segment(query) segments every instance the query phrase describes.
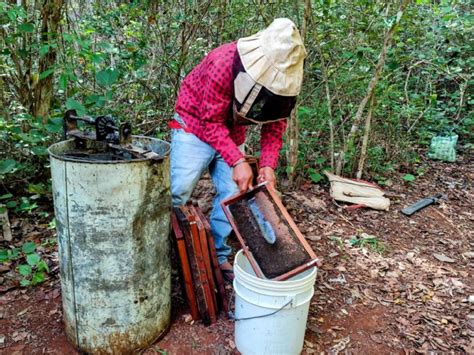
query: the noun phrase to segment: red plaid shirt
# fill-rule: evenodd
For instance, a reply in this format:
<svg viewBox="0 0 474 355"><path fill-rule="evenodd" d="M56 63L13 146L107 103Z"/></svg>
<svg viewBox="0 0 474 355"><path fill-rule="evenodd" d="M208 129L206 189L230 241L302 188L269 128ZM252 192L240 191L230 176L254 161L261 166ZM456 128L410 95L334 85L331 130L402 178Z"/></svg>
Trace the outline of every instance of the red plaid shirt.
<svg viewBox="0 0 474 355"><path fill-rule="evenodd" d="M236 42L232 42L221 46L211 51L185 78L181 85L176 105L176 111L186 124L188 130L204 142L212 146L223 158L230 167L243 156L238 147L245 142L246 126L232 125L233 79L234 81L232 70L234 55L237 49ZM276 168L282 143L282 137L286 127L286 120L263 124L261 131L261 153L260 166Z"/></svg>

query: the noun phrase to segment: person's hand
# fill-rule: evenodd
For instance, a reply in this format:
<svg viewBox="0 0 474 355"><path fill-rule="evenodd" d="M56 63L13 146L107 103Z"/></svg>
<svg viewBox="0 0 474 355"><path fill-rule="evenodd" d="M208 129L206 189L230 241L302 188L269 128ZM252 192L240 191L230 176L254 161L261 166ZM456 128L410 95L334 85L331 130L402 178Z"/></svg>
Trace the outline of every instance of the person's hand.
<svg viewBox="0 0 474 355"><path fill-rule="evenodd" d="M247 162L242 160L234 164L233 171L233 180L238 186L241 193L253 188L252 184L253 176L252 170L250 166Z"/></svg>
<svg viewBox="0 0 474 355"><path fill-rule="evenodd" d="M268 182L268 186L274 190L276 189L276 178L274 170L270 167L262 167L264 168L260 168L258 177L257 178L258 183L260 183L266 181Z"/></svg>

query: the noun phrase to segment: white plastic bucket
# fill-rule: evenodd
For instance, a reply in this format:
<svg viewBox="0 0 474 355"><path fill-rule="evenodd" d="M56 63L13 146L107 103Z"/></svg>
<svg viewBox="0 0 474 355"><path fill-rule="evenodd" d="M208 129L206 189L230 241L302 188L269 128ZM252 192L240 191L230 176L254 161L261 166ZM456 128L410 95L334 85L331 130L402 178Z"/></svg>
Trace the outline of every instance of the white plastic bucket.
<svg viewBox="0 0 474 355"><path fill-rule="evenodd" d="M243 354L299 354L302 350L310 301L314 293L314 287L317 271L316 266L285 281L275 281L257 278L248 260L241 250L236 254L234 265L235 278L233 282L235 293L235 342L238 350Z"/></svg>

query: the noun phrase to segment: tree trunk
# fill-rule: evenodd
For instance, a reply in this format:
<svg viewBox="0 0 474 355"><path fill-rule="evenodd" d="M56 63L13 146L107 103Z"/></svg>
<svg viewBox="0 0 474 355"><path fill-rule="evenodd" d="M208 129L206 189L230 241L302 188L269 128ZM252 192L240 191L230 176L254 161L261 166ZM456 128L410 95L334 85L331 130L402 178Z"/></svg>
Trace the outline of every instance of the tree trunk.
<svg viewBox="0 0 474 355"><path fill-rule="evenodd" d="M361 179L366 159L368 143L370 134L371 124L372 113L374 108L375 102L375 95L372 95L370 102L368 111L365 123L364 131L364 135L362 144L360 157L359 159L358 170L356 176L357 179Z"/></svg>
<svg viewBox="0 0 474 355"><path fill-rule="evenodd" d="M349 133L339 153L336 169L336 174L341 175L347 150L353 143L360 123L362 119L362 115L366 107L369 100L373 95L384 65L386 55L389 47L390 47L393 35L399 24L404 12L411 0L403 0L397 13L396 19L388 31L385 36L384 41L377 65L376 66L374 74L368 85L366 94L360 103Z"/></svg>
<svg viewBox="0 0 474 355"><path fill-rule="evenodd" d="M329 78L327 74L327 69L323 54L321 48L319 41L316 41L316 48L318 51L320 57L322 77L324 82L325 88L326 97L328 114L328 119L327 117L329 127L330 135L330 154L331 172L333 172L335 167L334 164L334 126L332 110L332 101L329 86Z"/></svg>
<svg viewBox="0 0 474 355"><path fill-rule="evenodd" d="M56 40L55 36L58 32L59 23L61 19L62 9L65 0L47 0L44 4L42 10L42 23L41 34L42 44L53 44ZM53 73L42 79L40 77L34 88L34 94L33 115L36 117L42 117L44 121L46 120L50 109L52 96L53 96L53 82L54 76ZM54 69L56 63L57 51L53 46L50 46L48 51L44 56L39 59L38 71L38 75L40 75L46 71Z"/></svg>
<svg viewBox="0 0 474 355"><path fill-rule="evenodd" d="M0 111L0 115L2 115L6 120L8 123L10 120L9 110L9 106L7 103L5 86L6 84L4 80L2 75L0 75L0 106L1 104Z"/></svg>
<svg viewBox="0 0 474 355"><path fill-rule="evenodd" d="M298 163L299 137L299 126L297 118L297 111L299 103L297 103L295 107L292 111L288 124L287 139L288 137L288 147L287 160L288 168L287 175L289 180L289 184L293 185L296 174L296 167ZM307 31L312 12L311 9L311 0L305 0L304 16L301 31L301 36L304 43L307 33Z"/></svg>

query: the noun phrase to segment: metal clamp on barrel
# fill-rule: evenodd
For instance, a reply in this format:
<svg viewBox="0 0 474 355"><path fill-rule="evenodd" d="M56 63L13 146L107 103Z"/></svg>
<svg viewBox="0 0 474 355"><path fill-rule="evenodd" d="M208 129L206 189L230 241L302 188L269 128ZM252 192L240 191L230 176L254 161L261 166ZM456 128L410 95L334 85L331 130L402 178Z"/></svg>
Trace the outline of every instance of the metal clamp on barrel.
<svg viewBox="0 0 474 355"><path fill-rule="evenodd" d="M64 138L73 137L75 140L76 148L83 149L87 147L87 142L92 141L100 143L119 154L124 154L137 159L148 159L157 162L163 160L163 156L149 149L145 149L141 147L132 145L132 128L130 122L123 122L117 125L116 120L110 115L105 115L94 118L87 116L78 116L76 110L69 110L65 112L63 124ZM88 125L94 127L94 131L83 130L79 129L78 121L83 122Z"/></svg>

